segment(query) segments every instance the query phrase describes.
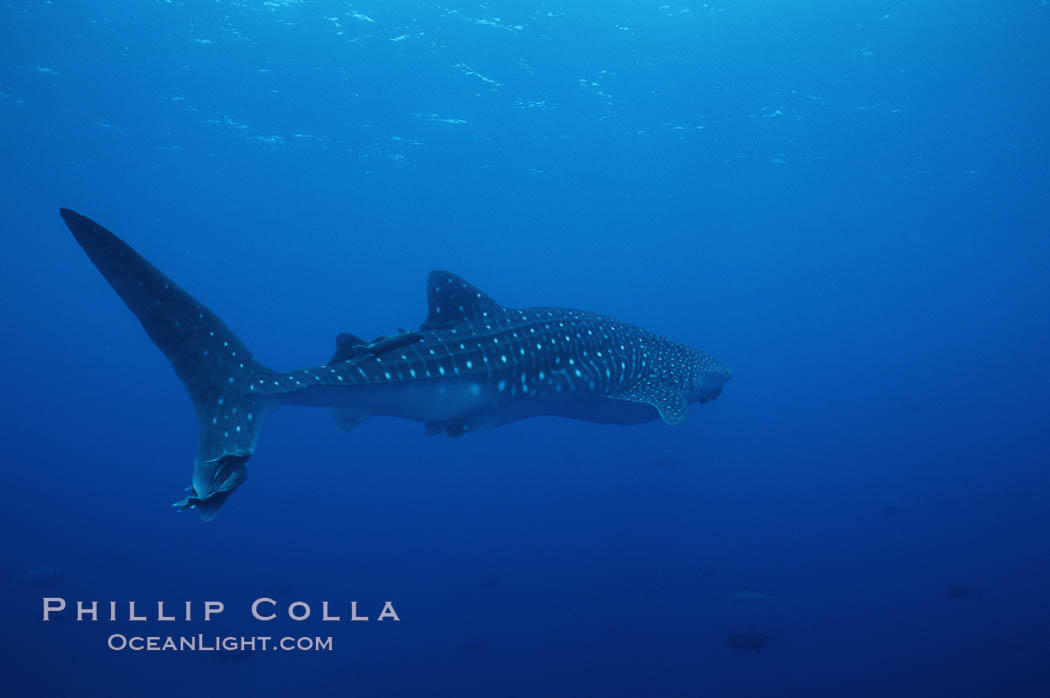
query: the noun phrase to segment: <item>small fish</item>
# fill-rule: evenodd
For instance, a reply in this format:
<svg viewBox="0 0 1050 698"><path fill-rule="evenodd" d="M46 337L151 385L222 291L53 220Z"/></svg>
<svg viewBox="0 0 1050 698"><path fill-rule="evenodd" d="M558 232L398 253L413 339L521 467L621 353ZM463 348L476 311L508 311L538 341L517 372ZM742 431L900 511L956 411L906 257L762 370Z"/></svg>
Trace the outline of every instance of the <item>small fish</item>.
<svg viewBox="0 0 1050 698"><path fill-rule="evenodd" d="M945 596L950 599L956 599L974 597L982 597L983 595L980 590L971 586L963 585L952 585L945 591Z"/></svg>
<svg viewBox="0 0 1050 698"><path fill-rule="evenodd" d="M46 566L28 570L18 574L19 581L36 589L44 589L51 588L60 584L64 581L65 577L64 571L58 567L50 566Z"/></svg>
<svg viewBox="0 0 1050 698"><path fill-rule="evenodd" d="M738 590L729 593L719 598L718 603L724 606L744 606L755 607L767 604L778 606L783 606L780 600L772 596L756 592L744 590Z"/></svg>
<svg viewBox="0 0 1050 698"><path fill-rule="evenodd" d="M731 635L726 640L724 645L728 648L742 650L750 649L757 653L763 647L775 642L779 643L780 637L771 640L768 636L758 631L754 628L750 628L748 631Z"/></svg>

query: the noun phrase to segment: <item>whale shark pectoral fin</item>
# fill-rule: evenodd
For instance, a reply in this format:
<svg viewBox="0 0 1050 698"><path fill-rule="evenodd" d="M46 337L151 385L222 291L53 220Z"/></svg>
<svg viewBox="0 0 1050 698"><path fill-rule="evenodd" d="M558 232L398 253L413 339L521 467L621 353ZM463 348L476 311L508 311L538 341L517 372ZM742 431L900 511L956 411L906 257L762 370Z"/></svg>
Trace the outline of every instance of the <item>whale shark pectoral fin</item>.
<svg viewBox="0 0 1050 698"><path fill-rule="evenodd" d="M610 398L648 404L655 408L663 420L670 425L678 425L685 422L688 414L688 401L683 392L679 389L656 379L648 379L629 389L609 395Z"/></svg>

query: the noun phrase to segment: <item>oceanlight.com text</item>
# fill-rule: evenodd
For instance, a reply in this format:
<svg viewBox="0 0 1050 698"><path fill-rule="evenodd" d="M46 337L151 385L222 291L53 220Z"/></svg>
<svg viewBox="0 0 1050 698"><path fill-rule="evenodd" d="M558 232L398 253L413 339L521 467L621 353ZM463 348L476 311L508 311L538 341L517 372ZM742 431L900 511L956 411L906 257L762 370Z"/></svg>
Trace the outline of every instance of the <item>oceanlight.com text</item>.
<svg viewBox="0 0 1050 698"><path fill-rule="evenodd" d="M251 653L259 651L297 651L304 652L333 650L333 640L332 636L296 637L287 636L276 638L269 636L206 636L202 634L179 636L126 636L116 632L108 637L107 646L112 651L149 651Z"/></svg>

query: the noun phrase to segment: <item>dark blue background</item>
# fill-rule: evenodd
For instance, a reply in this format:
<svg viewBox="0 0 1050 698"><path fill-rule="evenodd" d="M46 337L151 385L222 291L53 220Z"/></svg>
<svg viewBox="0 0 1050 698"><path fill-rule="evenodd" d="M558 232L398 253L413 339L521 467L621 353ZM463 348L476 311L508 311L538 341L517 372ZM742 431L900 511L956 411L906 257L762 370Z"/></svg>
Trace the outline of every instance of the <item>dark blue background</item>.
<svg viewBox="0 0 1050 698"><path fill-rule="evenodd" d="M765 1L655 2L255 2L7 3L0 9L0 183L4 195L0 303L5 493L0 651L6 695L1039 696L1050 693L1050 523L1047 468L1050 325L1049 9L1044 2ZM708 350L736 372L721 399L694 410L686 426L607 427L543 418L460 439L424 439L419 424L375 419L344 435L323 411L287 408L270 419L243 485L211 525L168 509L189 480L196 429L190 405L169 366L74 242L56 212L70 206L110 227L225 319L264 363L285 370L326 361L339 331L375 336L422 321L426 272L451 268L508 305L562 305L602 311ZM109 653L109 632L190 633L335 635L335 653L265 655L227 664L190 654ZM226 601L218 627L39 622L40 598ZM318 602L396 603L401 623L247 623L247 603L261 594ZM725 648L726 636L753 627L782 640L757 654ZM774 595L782 603L726 609L716 599L739 588ZM63 571L50 585L29 583L23 573L47 565ZM947 599L955 583L979 589L980 597Z"/></svg>

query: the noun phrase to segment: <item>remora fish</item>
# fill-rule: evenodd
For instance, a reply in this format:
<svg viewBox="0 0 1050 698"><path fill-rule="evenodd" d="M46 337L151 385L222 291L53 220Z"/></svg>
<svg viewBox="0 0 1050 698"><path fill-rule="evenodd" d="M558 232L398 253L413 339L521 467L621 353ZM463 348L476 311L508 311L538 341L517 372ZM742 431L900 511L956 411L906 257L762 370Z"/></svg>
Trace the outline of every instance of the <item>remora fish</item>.
<svg viewBox="0 0 1050 698"><path fill-rule="evenodd" d="M199 435L189 496L174 506L197 509L205 521L214 518L227 497L246 479L246 467L265 419L282 404L332 407L341 425L348 428L371 416L394 416L425 422L428 434L443 431L452 437L534 416L551 415L612 424L637 424L660 418L672 426L685 422L690 402L705 402L718 396L732 373L719 361L705 353L603 315L585 311L545 307L521 309L506 308L455 275L441 270L430 273L427 284L428 315L418 332L403 332L368 343L348 333L337 337L337 351L328 364L284 373L265 368L218 318L108 230L72 210L59 209L63 219L94 264L142 324L150 338L167 357L189 393L198 419Z"/></svg>

